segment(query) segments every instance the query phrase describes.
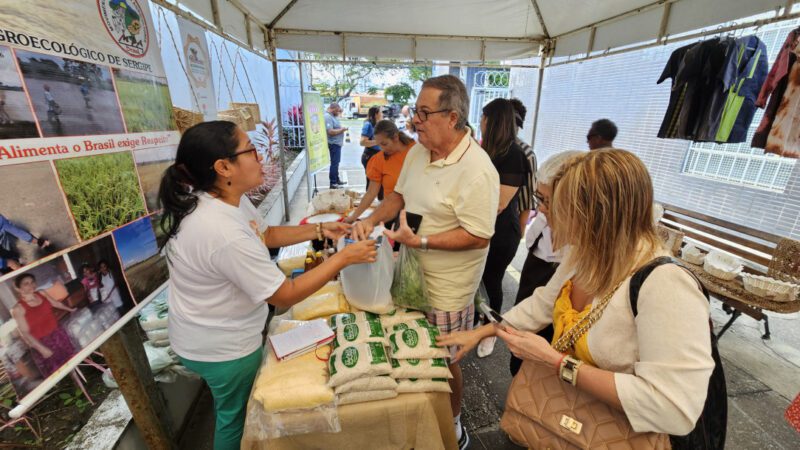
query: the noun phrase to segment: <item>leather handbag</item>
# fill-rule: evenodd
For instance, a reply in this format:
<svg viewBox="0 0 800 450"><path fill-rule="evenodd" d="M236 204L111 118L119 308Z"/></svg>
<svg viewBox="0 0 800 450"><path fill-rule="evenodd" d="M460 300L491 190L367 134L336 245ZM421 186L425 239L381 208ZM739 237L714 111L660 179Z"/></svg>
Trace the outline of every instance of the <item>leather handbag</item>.
<svg viewBox="0 0 800 450"><path fill-rule="evenodd" d="M672 448L668 434L649 432L640 433L633 431L625 414L591 395L563 381L553 367L543 363L524 361L520 371L514 378L509 389L504 413L501 419L500 426L515 443L534 449L570 450L577 449L624 450L643 450L647 449L666 450ZM592 311L561 337L554 347L563 353L597 321L619 285L612 292L606 295Z"/></svg>

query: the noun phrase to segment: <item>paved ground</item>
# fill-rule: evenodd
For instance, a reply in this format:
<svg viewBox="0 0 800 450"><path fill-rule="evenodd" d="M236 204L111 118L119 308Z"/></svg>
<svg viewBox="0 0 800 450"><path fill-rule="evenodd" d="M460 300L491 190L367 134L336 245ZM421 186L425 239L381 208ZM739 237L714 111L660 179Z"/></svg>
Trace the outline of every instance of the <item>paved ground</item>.
<svg viewBox="0 0 800 450"><path fill-rule="evenodd" d="M800 449L800 436L782 418L789 401L800 389L800 314L780 315L775 314L770 317L772 340L762 341L763 326L746 317L740 318L719 342L727 378L729 399L729 415L727 448L736 450L789 449ZM491 356L480 360L473 355L464 360L465 394L462 419L472 437L470 449L502 450L519 448L510 442L497 426L504 407L507 389L511 379L508 369L509 353L501 341ZM361 151L355 141L344 146L341 169L351 188L364 189L365 176L359 160ZM519 275L526 254L522 245L504 279L504 311L511 307L517 291ZM307 193L304 182L292 200L289 223L297 223L305 215ZM209 417L211 404L206 401L204 418L192 429L201 432L213 428L213 418ZM718 301L712 300L712 316L718 330L728 317L722 310ZM327 188L327 170L316 175L318 188ZM184 443L183 448L200 448L195 441ZM353 124L353 132L358 133L359 129Z"/></svg>

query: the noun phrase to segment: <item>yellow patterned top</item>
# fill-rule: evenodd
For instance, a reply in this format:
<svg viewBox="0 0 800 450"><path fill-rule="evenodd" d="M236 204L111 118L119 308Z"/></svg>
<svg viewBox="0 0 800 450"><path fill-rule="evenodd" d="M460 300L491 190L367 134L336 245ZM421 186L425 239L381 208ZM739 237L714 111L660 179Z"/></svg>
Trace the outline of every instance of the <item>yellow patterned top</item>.
<svg viewBox="0 0 800 450"><path fill-rule="evenodd" d="M554 333L552 342L553 346L565 332L573 327L591 311L592 303L588 304L581 312L577 311L572 307L571 296L573 286L571 280L566 280L554 305L553 318ZM574 345L569 351L570 355L577 358L587 364L595 365L589 350L587 332L576 341Z"/></svg>

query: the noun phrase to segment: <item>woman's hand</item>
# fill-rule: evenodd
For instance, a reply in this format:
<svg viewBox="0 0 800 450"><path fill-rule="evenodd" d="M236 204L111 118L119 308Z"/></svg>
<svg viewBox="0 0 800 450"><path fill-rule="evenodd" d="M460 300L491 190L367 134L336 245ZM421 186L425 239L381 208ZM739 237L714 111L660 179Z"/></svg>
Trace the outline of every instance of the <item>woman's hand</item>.
<svg viewBox="0 0 800 450"><path fill-rule="evenodd" d="M506 326L497 326L496 335L505 341L511 353L518 359L542 362L554 366L558 363L563 355L553 348L547 340L534 333L526 331L522 331Z"/></svg>
<svg viewBox="0 0 800 450"><path fill-rule="evenodd" d="M329 239L337 240L341 237L350 233L353 226L347 223L337 222L324 222L322 226L323 235Z"/></svg>
<svg viewBox="0 0 800 450"><path fill-rule="evenodd" d="M364 240L347 245L340 251L336 254L343 258L346 266L363 263L371 263L376 261L377 252L374 240Z"/></svg>
<svg viewBox="0 0 800 450"><path fill-rule="evenodd" d="M350 224L354 224L358 219L357 217L351 215L343 219L344 223Z"/></svg>
<svg viewBox="0 0 800 450"><path fill-rule="evenodd" d="M354 240L359 241L367 240L374 229L374 225L368 220L361 220L356 222L353 226L352 230L351 235Z"/></svg>
<svg viewBox="0 0 800 450"><path fill-rule="evenodd" d="M49 347L42 346L38 350L41 355L44 359L48 359L49 358L53 355L53 351L48 348Z"/></svg>
<svg viewBox="0 0 800 450"><path fill-rule="evenodd" d="M476 346L484 336L476 330L470 330L468 331L456 331L449 334L437 336L436 341L437 345L444 347L447 346L458 346L459 348L455 356L450 363L454 363L459 361Z"/></svg>

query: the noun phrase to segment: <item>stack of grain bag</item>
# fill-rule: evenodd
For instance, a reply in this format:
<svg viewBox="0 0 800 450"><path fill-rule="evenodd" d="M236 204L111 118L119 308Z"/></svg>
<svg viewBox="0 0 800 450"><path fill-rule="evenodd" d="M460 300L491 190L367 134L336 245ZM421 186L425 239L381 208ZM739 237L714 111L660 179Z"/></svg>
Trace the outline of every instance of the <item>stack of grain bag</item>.
<svg viewBox="0 0 800 450"><path fill-rule="evenodd" d="M139 322L142 328L145 332L148 340L156 347L164 347L169 346L169 341L167 328L168 322L168 314L167 295L163 296L159 295L141 310L139 314Z"/></svg>
<svg viewBox="0 0 800 450"><path fill-rule="evenodd" d="M397 382L389 376L392 369L386 348L387 342L385 332L378 316L367 312L356 312L331 316L329 323L336 333L332 346L333 350L328 361L330 379L327 384L336 392L338 405L342 405L393 398L397 396Z"/></svg>
<svg viewBox="0 0 800 450"><path fill-rule="evenodd" d="M399 309L386 318L382 317L391 348L391 360L392 370L390 374L398 383L397 393L427 392L451 392L448 379L452 378L447 362L449 354L446 348L439 347L436 343L436 338L439 334L439 329L429 323L423 314L417 311Z"/></svg>

